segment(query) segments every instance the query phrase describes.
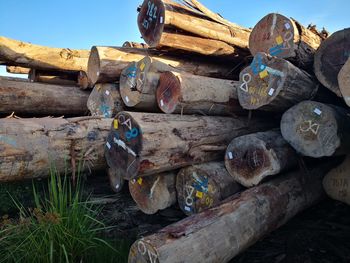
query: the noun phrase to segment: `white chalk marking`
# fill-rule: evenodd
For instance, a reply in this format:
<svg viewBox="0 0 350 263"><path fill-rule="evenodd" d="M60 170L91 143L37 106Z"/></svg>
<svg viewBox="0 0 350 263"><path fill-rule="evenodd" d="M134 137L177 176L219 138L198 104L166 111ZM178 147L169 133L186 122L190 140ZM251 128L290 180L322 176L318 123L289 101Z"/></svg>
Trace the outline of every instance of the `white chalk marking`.
<svg viewBox="0 0 350 263"><path fill-rule="evenodd" d="M318 114L316 115L321 115L322 113L322 111L320 109L316 108L314 109L314 113Z"/></svg>
<svg viewBox="0 0 350 263"><path fill-rule="evenodd" d="M114 137L114 142L119 146L125 150L127 150L127 152L131 154L135 157L136 157L136 153L126 145L124 141L121 140Z"/></svg>
<svg viewBox="0 0 350 263"><path fill-rule="evenodd" d="M267 66L266 65L266 69L270 74L275 75L280 77L284 77L284 73L281 71L271 68Z"/></svg>
<svg viewBox="0 0 350 263"><path fill-rule="evenodd" d="M129 100L128 96L125 96L125 99L128 104Z"/></svg>
<svg viewBox="0 0 350 263"><path fill-rule="evenodd" d="M276 26L277 18L276 14L274 12L273 16L273 20L272 25L270 29L270 34L272 37L273 33L273 32Z"/></svg>

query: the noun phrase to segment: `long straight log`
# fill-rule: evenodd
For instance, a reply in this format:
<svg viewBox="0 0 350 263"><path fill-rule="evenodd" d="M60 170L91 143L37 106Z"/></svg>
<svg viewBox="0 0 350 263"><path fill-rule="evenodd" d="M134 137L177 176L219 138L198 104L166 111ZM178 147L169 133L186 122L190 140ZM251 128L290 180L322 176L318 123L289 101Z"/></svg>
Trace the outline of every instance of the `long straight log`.
<svg viewBox="0 0 350 263"><path fill-rule="evenodd" d="M196 214L208 209L217 205L226 198L240 191L242 188L230 175L227 171L223 162L209 162L211 163L200 164L182 168L177 175L176 186L178 202L181 209L186 215Z"/></svg>
<svg viewBox="0 0 350 263"><path fill-rule="evenodd" d="M144 48L146 49L150 47L148 45L144 43L140 43L127 41L123 43L122 47L131 48Z"/></svg>
<svg viewBox="0 0 350 263"><path fill-rule="evenodd" d="M275 56L289 60L300 67L308 69L312 67L315 52L325 37L316 31L304 27L298 22L291 18L288 18L282 15L275 13L270 13L264 17L256 24L251 33L249 39L249 49L254 57L259 52L263 52Z"/></svg>
<svg viewBox="0 0 350 263"><path fill-rule="evenodd" d="M120 111L124 110L124 105L121 98L119 90L119 85L115 83L102 83L100 84L96 84L89 97L87 101L87 106L92 116L102 116L105 118L111 118L115 116Z"/></svg>
<svg viewBox="0 0 350 263"><path fill-rule="evenodd" d="M235 137L257 131L274 127L269 121L261 121L257 119L250 120L249 127L246 119L240 118L187 116L144 113L132 112L121 112L115 117L105 148L106 157L109 167L119 170L120 174L126 179L133 179L179 168L193 164L216 160L223 158L223 154L229 142Z"/></svg>
<svg viewBox="0 0 350 263"><path fill-rule="evenodd" d="M350 28L347 28L334 33L321 44L315 55L314 66L314 71L316 76L321 83L330 90L340 97L341 93L340 91L337 77L339 72L343 66L350 56Z"/></svg>
<svg viewBox="0 0 350 263"><path fill-rule="evenodd" d="M50 172L50 168L54 167L59 173L64 173L68 167L73 173L77 172L80 166L81 171L93 171L106 168L103 146L105 143L112 119L103 119L96 117L85 117L65 119L63 118L46 118L21 119L11 118L0 119L0 181L10 181L41 177L46 177Z"/></svg>
<svg viewBox="0 0 350 263"><path fill-rule="evenodd" d="M171 172L163 173L155 176L135 179L129 181L129 190L131 195L141 211L147 214L154 214L160 210L170 207L176 203L176 189L175 185L176 177L176 172Z"/></svg>
<svg viewBox="0 0 350 263"><path fill-rule="evenodd" d="M338 75L338 79L339 87L341 94L346 104L350 107L350 51L349 53L349 58L340 71Z"/></svg>
<svg viewBox="0 0 350 263"><path fill-rule="evenodd" d="M169 31L174 29L189 33L207 40L206 48L204 43L203 50L198 49L203 45L197 41L193 43L189 42L186 35L179 33L175 34L171 34L171 38L178 41L183 47L179 49L197 52L202 54L211 55L213 54L218 55L218 50L222 51L226 49L230 50L230 45L237 47L243 50L247 49L250 30L231 23L227 25L214 21L201 12L178 4L172 1L155 0L151 1L145 0L141 6L138 17L138 23L139 29L144 40L152 47L165 46L173 47L174 41L169 39ZM216 51L210 51L210 46L216 47ZM230 52L237 53L232 47Z"/></svg>
<svg viewBox="0 0 350 263"><path fill-rule="evenodd" d="M16 114L33 115L47 115L60 116L64 115L73 116L80 116L85 115L88 111L86 104L88 99L89 93L83 91L76 87L53 85L37 83L33 83L26 81L19 81L16 79L0 77L0 113L5 114L10 114L14 111Z"/></svg>
<svg viewBox="0 0 350 263"><path fill-rule="evenodd" d="M284 139L279 130L270 130L272 131L260 132L234 138L227 148L225 156L225 163L227 170L234 180L247 187L255 186L259 184L267 178L285 171L297 165L297 155L295 151Z"/></svg>
<svg viewBox="0 0 350 263"><path fill-rule="evenodd" d="M91 50L88 65L88 76L92 83L94 84L98 82L100 83L113 82L119 79L122 71L130 62L139 61L146 56L152 56L152 58L156 58L156 60L168 65L174 69L188 72L192 74L229 79L233 78L230 67L221 64L221 65L208 62L202 59L198 59L196 62L192 62L193 59L182 59L173 57L165 56L161 53L145 49L126 48L114 47L98 47L94 46Z"/></svg>
<svg viewBox="0 0 350 263"><path fill-rule="evenodd" d="M350 153L350 117L349 112L342 108L313 101L304 101L294 106L283 114L281 122L281 132L284 138L294 147L296 151L304 155L317 158L325 156L329 156L339 154Z"/></svg>
<svg viewBox="0 0 350 263"><path fill-rule="evenodd" d="M77 86L78 84L78 78L79 72L57 71L46 71L34 69L30 69L28 76L28 79L32 82L38 82L50 84L59 85Z"/></svg>
<svg viewBox="0 0 350 263"><path fill-rule="evenodd" d="M304 71L298 68L286 60L277 57L273 57L264 53L256 53L253 61L251 65L242 70L240 74L239 87L237 90L239 102L243 108L251 110L258 109L268 111L277 111L282 112L299 102L313 98L316 94L318 90L318 86L316 80L310 75Z"/></svg>
<svg viewBox="0 0 350 263"><path fill-rule="evenodd" d="M6 66L6 70L8 73L17 74L28 74L30 70L31 69L23 67L15 66Z"/></svg>
<svg viewBox="0 0 350 263"><path fill-rule="evenodd" d="M90 52L87 50L74 50L67 48L64 49L60 48L54 48L36 45L0 36L0 60L5 62L9 65L18 66L46 70L59 70L78 71L87 69L88 58Z"/></svg>
<svg viewBox="0 0 350 263"><path fill-rule="evenodd" d="M156 262L160 263L171 262L175 263L186 262L196 263L227 262L263 237L265 235L284 224L295 215L319 201L324 195L322 187L322 178L333 165L326 163L314 169L305 176L301 176L299 172L293 172L286 175L245 191L238 197L229 198L221 205L185 219L167 227L152 235L137 240L131 247L129 255L129 263L144 262Z"/></svg>
<svg viewBox="0 0 350 263"><path fill-rule="evenodd" d="M158 87L156 92L158 107L165 113L203 114L208 115L217 115L226 116L244 112L238 101L237 92L238 82L236 81L226 80L193 75L185 73L172 72L168 71L161 74L160 77Z"/></svg>

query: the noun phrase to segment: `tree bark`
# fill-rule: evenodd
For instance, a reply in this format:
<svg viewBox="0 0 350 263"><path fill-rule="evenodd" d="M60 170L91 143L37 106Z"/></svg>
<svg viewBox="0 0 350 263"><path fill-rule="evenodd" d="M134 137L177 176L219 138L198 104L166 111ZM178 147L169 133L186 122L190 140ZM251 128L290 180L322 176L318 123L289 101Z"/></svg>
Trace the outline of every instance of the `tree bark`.
<svg viewBox="0 0 350 263"><path fill-rule="evenodd" d="M295 151L283 138L279 130L271 130L270 131L262 132L241 136L234 139L227 148L225 156L225 163L227 170L234 180L246 187L250 187L258 185L265 179L294 167L297 165L298 157Z"/></svg>
<svg viewBox="0 0 350 263"><path fill-rule="evenodd" d="M152 47L166 46L189 51L193 51L202 54L208 55L237 54L241 53L236 48L241 49L243 53L248 47L248 41L250 30L231 23L227 25L214 21L202 13L196 10L192 10L184 6L170 1L155 0L151 1L144 1L140 9L138 17L138 26L144 40ZM176 34L169 34L169 29L173 31L175 28ZM199 39L193 43L194 38ZM186 33L178 33L179 30ZM194 36L188 36L189 33Z"/></svg>
<svg viewBox="0 0 350 263"><path fill-rule="evenodd" d="M240 196L227 199L219 206L187 218L167 227L152 235L137 240L131 247L129 255L129 263L140 262L171 262L175 263L186 262L196 263L215 262L227 262L270 232L281 226L298 213L319 201L324 195L321 182L323 176L332 166L327 163L314 169L306 176L301 176L299 172L293 172L243 192Z"/></svg>
<svg viewBox="0 0 350 263"><path fill-rule="evenodd" d="M217 160L223 157L223 154L229 142L235 137L264 129L274 127L269 121L261 121L256 119L250 120L249 127L246 120L241 118L187 116L129 112L119 112L116 117L113 124L105 147L106 157L109 167L119 170L125 179L133 179L137 177L146 176L183 167L188 165L210 161Z"/></svg>
<svg viewBox="0 0 350 263"><path fill-rule="evenodd" d="M339 88L338 81L337 77L339 72L343 66L350 56L350 27L336 32L332 34L329 38L322 42L320 46L315 55L314 68L315 75L322 84L323 85L336 94L341 98L341 93Z"/></svg>
<svg viewBox="0 0 350 263"><path fill-rule="evenodd" d="M331 105L328 105L312 101L304 101L294 106L283 114L281 122L281 132L286 141L292 145L296 151L304 155L317 158L321 157L347 153L350 153L350 115L345 109Z"/></svg>
<svg viewBox="0 0 350 263"><path fill-rule="evenodd" d="M87 101L87 106L92 116L101 116L105 118L111 118L115 116L120 111L124 110L124 105L121 98L119 90L119 85L115 83L103 83L101 84L96 84L89 97Z"/></svg>
<svg viewBox="0 0 350 263"><path fill-rule="evenodd" d="M38 82L57 85L76 86L78 86L78 78L79 72L50 71L46 71L34 69L31 69L28 75L28 79L32 82Z"/></svg>
<svg viewBox="0 0 350 263"><path fill-rule="evenodd" d="M8 65L19 66L44 70L60 70L75 71L86 70L89 54L89 50L74 50L67 48L64 49L60 48L53 48L42 46L32 44L3 37L0 37L0 60L5 61Z"/></svg>
<svg viewBox="0 0 350 263"><path fill-rule="evenodd" d="M339 72L338 77L339 88L343 98L347 105L350 107L350 51L349 53L349 57L347 61Z"/></svg>
<svg viewBox="0 0 350 263"><path fill-rule="evenodd" d="M0 119L0 182L42 177L46 177L50 172L50 168L54 167L59 173L64 173L69 166L73 174L78 171L80 165L80 171L93 171L106 168L103 149L112 119L103 119L96 117L85 117L65 119L61 118L46 118L20 119L12 118Z"/></svg>
<svg viewBox="0 0 350 263"><path fill-rule="evenodd" d="M299 67L306 69L311 69L315 52L325 37L314 29L309 29L304 27L298 22L291 18L288 18L282 15L275 13L270 13L264 17L256 24L251 33L249 39L249 49L254 57L259 52L263 52L271 55L290 60Z"/></svg>
<svg viewBox="0 0 350 263"><path fill-rule="evenodd" d="M92 83L94 84L98 82L100 83L113 82L119 79L122 71L130 62L139 61L146 56L150 56L174 69L188 72L192 74L229 79L233 78L230 67L220 64L210 63L202 58L192 62L193 58L185 59L167 56L160 52L144 49L125 48L113 47L98 47L94 46L91 50L91 54L89 58L88 67L88 76Z"/></svg>
<svg viewBox="0 0 350 263"><path fill-rule="evenodd" d="M186 215L190 215L198 213L218 205L224 199L240 191L243 188L237 183L234 180L227 171L223 162L209 162L211 163L200 164L187 167L181 169L177 176L176 183L177 197L180 208Z"/></svg>
<svg viewBox="0 0 350 263"><path fill-rule="evenodd" d="M144 43L140 43L127 41L123 43L122 47L129 48L144 48L146 49L150 47L148 45Z"/></svg>
<svg viewBox="0 0 350 263"><path fill-rule="evenodd" d="M30 70L31 69L23 67L15 66L6 66L6 70L8 73L17 74L28 74Z"/></svg>
<svg viewBox="0 0 350 263"><path fill-rule="evenodd" d="M165 113L203 114L208 115L218 115L225 116L243 112L242 108L239 104L237 94L238 81L225 80L193 75L185 73L172 72L168 71L161 74L158 86L156 93L158 106Z"/></svg>
<svg viewBox="0 0 350 263"><path fill-rule="evenodd" d="M143 213L150 214L154 214L159 211L169 207L175 204L177 200L176 197L176 189L175 185L176 177L176 172L173 171L169 172L160 174L150 177L134 179L129 181L129 189L130 193L137 205Z"/></svg>
<svg viewBox="0 0 350 263"><path fill-rule="evenodd" d="M277 111L282 112L301 101L311 99L315 96L318 90L318 86L316 80L303 70L301 70L286 60L268 55L264 53L257 53L251 65L242 70L240 74L239 88L237 90L239 101L242 107L246 109L253 110L257 109L267 111Z"/></svg>
<svg viewBox="0 0 350 263"><path fill-rule="evenodd" d="M41 115L39 116L47 115L60 116L64 115L73 116L81 116L86 114L88 110L86 104L88 99L89 93L81 90L76 87L53 85L37 83L33 83L26 81L17 81L17 79L6 78L0 77L0 113L5 114L10 114L14 111L16 114L31 115Z"/></svg>
<svg viewBox="0 0 350 263"><path fill-rule="evenodd" d="M350 172L349 174L350 166L350 156L348 155L342 164L333 169L324 177L323 182L323 186L328 196L335 200L343 202L350 205Z"/></svg>

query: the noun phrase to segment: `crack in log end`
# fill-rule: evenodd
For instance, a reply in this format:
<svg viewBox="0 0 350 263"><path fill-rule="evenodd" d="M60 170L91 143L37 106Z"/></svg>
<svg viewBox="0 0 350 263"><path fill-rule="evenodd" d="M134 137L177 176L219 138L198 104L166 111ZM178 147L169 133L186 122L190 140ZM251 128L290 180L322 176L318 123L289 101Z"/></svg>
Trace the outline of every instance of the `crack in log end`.
<svg viewBox="0 0 350 263"><path fill-rule="evenodd" d="M141 173L146 172L146 171L151 169L155 167L156 165L148 160L144 160L142 161L141 162L139 168L139 173Z"/></svg>

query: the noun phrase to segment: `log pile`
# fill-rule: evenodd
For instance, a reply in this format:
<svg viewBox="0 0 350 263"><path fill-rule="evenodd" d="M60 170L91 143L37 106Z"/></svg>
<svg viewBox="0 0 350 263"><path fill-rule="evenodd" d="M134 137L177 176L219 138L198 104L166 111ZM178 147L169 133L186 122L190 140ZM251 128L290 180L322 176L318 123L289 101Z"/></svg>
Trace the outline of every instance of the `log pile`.
<svg viewBox="0 0 350 263"><path fill-rule="evenodd" d="M52 162L61 173L67 166L74 176L77 171L92 172L103 169L113 191L118 192L127 187L138 208L146 214L154 214L173 206L189 217L154 234L136 241L130 251L129 262L229 262L233 257L271 231L282 225L299 212L318 201L323 195L322 178L337 165L339 156L350 154L350 113L348 108L350 93L350 30L345 29L328 36L326 31L318 32L314 26L305 27L296 21L279 14L269 14L260 20L252 30L240 26L226 20L197 1L147 0L139 6L137 23L146 45L128 41L121 47L93 46L90 51L43 47L0 37L0 62L6 65L9 72L29 75L28 80L0 78L0 112L5 118L0 119L0 182L47 176ZM342 167L330 172L323 182L323 186L331 197L346 202L348 159Z"/></svg>

